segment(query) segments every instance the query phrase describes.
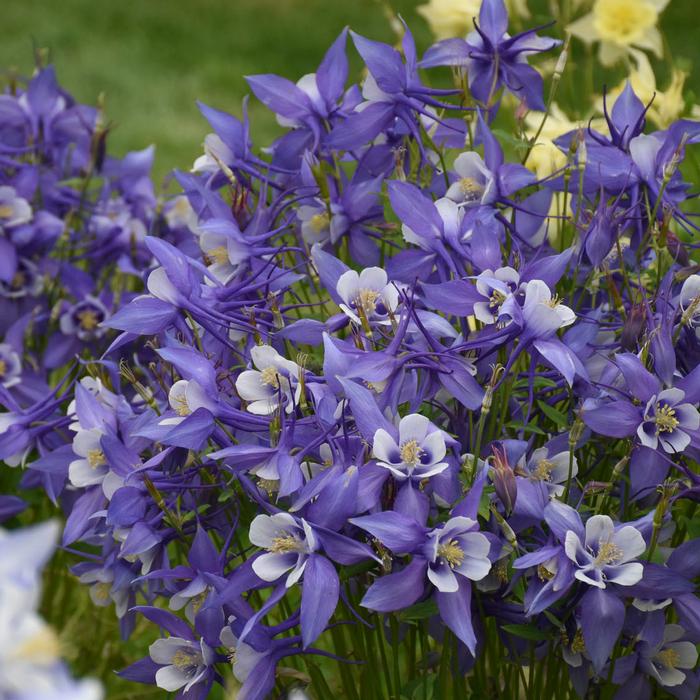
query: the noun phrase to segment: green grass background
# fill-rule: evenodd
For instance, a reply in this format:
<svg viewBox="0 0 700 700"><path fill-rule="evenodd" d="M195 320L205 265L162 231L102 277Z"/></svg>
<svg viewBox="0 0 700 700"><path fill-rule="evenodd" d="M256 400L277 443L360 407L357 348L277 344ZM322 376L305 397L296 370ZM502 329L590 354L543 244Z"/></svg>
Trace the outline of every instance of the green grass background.
<svg viewBox="0 0 700 700"><path fill-rule="evenodd" d="M118 154L153 143L157 144L156 175L159 179L174 167L188 168L201 151L201 142L208 129L195 104L196 98L219 108L239 114L241 99L247 92L244 74L274 72L295 79L315 69L331 41L345 25L379 40L395 40L378 0L4 0L0 46L0 70L13 66L26 73L32 70L32 46L49 48L61 82L80 100L93 104L101 91L106 94L107 113L116 125L109 147ZM697 0L671 0L662 23L676 58L684 58L686 64L700 63L700 33L697 28ZM424 20L414 12L420 0L392 0L391 6L408 21L422 50L431 40ZM274 118L253 100L251 111L257 145L266 143L276 134ZM700 95L698 74L692 74L687 85Z"/></svg>

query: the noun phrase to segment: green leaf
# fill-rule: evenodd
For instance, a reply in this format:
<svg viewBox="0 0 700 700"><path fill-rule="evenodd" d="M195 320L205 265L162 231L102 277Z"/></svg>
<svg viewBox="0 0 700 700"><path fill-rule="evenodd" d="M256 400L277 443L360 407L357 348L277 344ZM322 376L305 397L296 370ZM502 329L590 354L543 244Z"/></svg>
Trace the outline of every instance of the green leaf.
<svg viewBox="0 0 700 700"><path fill-rule="evenodd" d="M552 636L532 625L509 624L511 625L503 625L502 630L519 637L531 640L540 641L550 639Z"/></svg>
<svg viewBox="0 0 700 700"><path fill-rule="evenodd" d="M531 432L540 435L547 435L542 429L535 425L531 423L524 425L518 422L510 422L506 424L506 427L512 430L517 431Z"/></svg>
<svg viewBox="0 0 700 700"><path fill-rule="evenodd" d="M568 417L558 410L543 401L539 400L536 402L544 414L558 426L567 426L569 423Z"/></svg>
<svg viewBox="0 0 700 700"><path fill-rule="evenodd" d="M432 616L438 614L438 610L436 602L432 599L430 599L413 605L401 612L398 616L402 621L413 620L421 620Z"/></svg>

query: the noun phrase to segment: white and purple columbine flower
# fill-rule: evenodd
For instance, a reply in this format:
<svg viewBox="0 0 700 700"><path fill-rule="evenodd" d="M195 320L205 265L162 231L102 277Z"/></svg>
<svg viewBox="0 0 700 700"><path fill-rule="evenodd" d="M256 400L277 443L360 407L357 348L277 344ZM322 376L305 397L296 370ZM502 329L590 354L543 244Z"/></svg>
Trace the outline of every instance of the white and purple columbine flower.
<svg viewBox="0 0 700 700"><path fill-rule="evenodd" d="M520 274L511 267L507 266L494 270L486 269L476 277L476 291L487 300L474 302L473 312L476 319L485 324L489 325L494 323L501 322L501 307L506 300L517 292L520 282ZM513 319L507 318L503 323L507 325Z"/></svg>
<svg viewBox="0 0 700 700"><path fill-rule="evenodd" d="M530 280L525 287L525 298L523 308L523 315L528 331L538 337L546 337L554 333L561 328L568 326L574 323L576 316L572 309L561 303L557 296L553 296L551 291L547 284L541 280Z"/></svg>
<svg viewBox="0 0 700 700"><path fill-rule="evenodd" d="M294 362L282 357L273 347L266 345L252 347L250 353L255 369L242 371L236 381L236 390L241 398L248 403L247 410L252 413L259 415L268 415L274 412L282 403L287 413L291 413L300 398L301 388L298 382L300 367Z"/></svg>
<svg viewBox="0 0 700 700"><path fill-rule="evenodd" d="M688 277L682 285L679 297L679 303L683 316L684 322L694 328L696 336L700 339L700 275L696 274Z"/></svg>
<svg viewBox="0 0 700 700"><path fill-rule="evenodd" d="M182 379L175 382L169 389L168 398L170 408L175 412L176 416L165 417L158 422L162 425L178 425L188 416L200 408L204 408L211 410L213 406L213 401L207 394L201 385L195 380L186 380Z"/></svg>
<svg viewBox="0 0 700 700"><path fill-rule="evenodd" d="M23 298L29 296L38 296L41 292L43 288L43 281L38 268L34 263L24 257L20 257L13 275L8 281L0 280L0 297L4 297L12 300Z"/></svg>
<svg viewBox="0 0 700 700"><path fill-rule="evenodd" d="M459 177L447 190L446 197L460 205L469 206L492 204L498 197L498 186L494 175L485 164L481 156L475 151L460 153L455 160L453 168Z"/></svg>
<svg viewBox="0 0 700 700"><path fill-rule="evenodd" d="M216 654L202 639L198 642L177 637L170 637L156 640L149 648L149 653L152 661L161 666L155 674L156 685L169 692L174 692L181 689L186 693L197 683L204 679L210 666L215 662Z"/></svg>
<svg viewBox="0 0 700 700"><path fill-rule="evenodd" d="M0 186L0 230L14 227L29 222L32 217L32 209L30 204L23 198L19 196L14 188L10 186Z"/></svg>
<svg viewBox="0 0 700 700"><path fill-rule="evenodd" d="M109 312L103 303L95 297L88 296L84 299L73 305L61 315L59 325L62 333L66 335L76 335L80 340L87 341L101 337L107 330L100 325L109 317Z"/></svg>
<svg viewBox="0 0 700 700"><path fill-rule="evenodd" d="M550 455L547 447L542 447L533 451L529 459L523 458L516 469L516 474L523 476L533 482L544 484L551 495L560 496L564 491L564 484L569 478L569 471L571 467L571 479L578 474L578 464L575 456L571 459L569 451L564 451Z"/></svg>
<svg viewBox="0 0 700 700"><path fill-rule="evenodd" d="M673 624L664 626L663 638L656 644L642 643L639 655L639 667L661 685L667 687L679 686L686 681L686 674L682 672L694 669L698 660L698 652L696 646L690 641L682 639L686 636L686 631L680 625Z"/></svg>
<svg viewBox="0 0 700 700"><path fill-rule="evenodd" d="M458 516L450 518L445 524L428 532L428 539L422 551L428 562L427 577L438 590L444 593L453 593L459 589L457 574L473 581L479 581L487 575L491 568L491 562L488 556L490 548L489 540L478 529L478 523L470 518Z"/></svg>
<svg viewBox="0 0 700 700"><path fill-rule="evenodd" d="M72 450L78 458L69 463L68 477L72 485L78 488L83 488L102 483L110 470L101 443L101 439L104 433L98 427L88 429L79 429L73 439Z"/></svg>
<svg viewBox="0 0 700 700"><path fill-rule="evenodd" d="M301 224L301 231L303 240L309 245L324 243L330 239L331 235L331 218L327 208L323 202L318 199L318 203L313 205L309 204L300 206L297 210L297 216Z"/></svg>
<svg viewBox="0 0 700 700"><path fill-rule="evenodd" d="M6 388L14 386L20 382L20 378L22 367L19 355L12 346L6 343L0 343L0 385Z"/></svg>
<svg viewBox="0 0 700 700"><path fill-rule="evenodd" d="M362 322L361 316L370 324L375 323L385 324L389 322L399 303L399 292L395 285L389 282L387 274L381 267L370 267L362 270L359 274L353 270L348 270L339 277L337 284L337 291L344 303L340 305L341 310L358 325Z"/></svg>
<svg viewBox="0 0 700 700"><path fill-rule="evenodd" d="M696 431L700 426L700 413L692 404L683 402L686 392L677 388L671 388L660 391L657 395L651 397L647 403L644 413L643 421L637 429L637 434L642 444L652 449L656 449L660 446L668 453L679 453L684 451L691 442L691 438L687 431Z"/></svg>
<svg viewBox="0 0 700 700"><path fill-rule="evenodd" d="M275 581L289 571L286 581L286 587L291 587L300 580L306 566L309 555L318 549L317 539L308 523L303 518L300 525L289 513L277 513L271 516L261 514L255 517L250 526L249 537L251 543L268 551L254 560L253 569L257 576L265 581Z"/></svg>
<svg viewBox="0 0 700 700"><path fill-rule="evenodd" d="M448 467L448 463L443 460L446 454L446 445L442 431L431 423L428 418L418 414L412 414L401 418L398 428L398 442L382 427L375 432L373 442L373 452L378 461L378 465L388 469L399 479L421 479L428 478L443 471Z"/></svg>
<svg viewBox="0 0 700 700"><path fill-rule="evenodd" d="M643 564L631 561L644 552L646 545L641 533L635 528L628 525L616 529L611 518L605 515L593 515L585 524L585 539L582 543L578 534L572 530L567 531L564 545L567 557L574 563L576 569L574 575L578 580L603 590L609 582L624 586L630 586L639 582L643 574Z"/></svg>

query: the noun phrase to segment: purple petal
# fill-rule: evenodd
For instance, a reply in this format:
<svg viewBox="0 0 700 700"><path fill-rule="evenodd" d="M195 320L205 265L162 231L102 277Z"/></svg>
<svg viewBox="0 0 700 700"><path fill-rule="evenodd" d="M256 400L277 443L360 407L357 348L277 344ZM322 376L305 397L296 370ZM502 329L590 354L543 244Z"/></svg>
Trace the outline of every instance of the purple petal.
<svg viewBox="0 0 700 700"><path fill-rule="evenodd" d="M467 647L473 656L475 655L476 643L476 638L473 626L471 612L471 582L463 576L456 576L458 584L458 590L453 593L436 592L436 598L441 618L450 629Z"/></svg>
<svg viewBox="0 0 700 700"><path fill-rule="evenodd" d="M339 579L334 566L323 556L316 554L311 554L308 559L304 574L300 617L303 645L304 649L315 641L325 628L336 607L339 595Z"/></svg>
<svg viewBox="0 0 700 700"><path fill-rule="evenodd" d="M417 601L424 594L427 565L425 560L419 557L415 557L412 561L400 571L378 578L370 587L361 602L361 606L380 612L390 612L408 607Z"/></svg>

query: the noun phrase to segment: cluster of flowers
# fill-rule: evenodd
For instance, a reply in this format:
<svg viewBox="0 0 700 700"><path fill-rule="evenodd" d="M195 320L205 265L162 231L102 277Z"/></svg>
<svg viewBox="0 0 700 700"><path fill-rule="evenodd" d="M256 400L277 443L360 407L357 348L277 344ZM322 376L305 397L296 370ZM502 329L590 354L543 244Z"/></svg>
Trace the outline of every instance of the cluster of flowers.
<svg viewBox="0 0 700 700"><path fill-rule="evenodd" d="M555 140L564 164L545 179L525 167L533 141L496 138L513 96L519 113L545 109L542 78L527 58L560 45L531 31L510 35L503 0L484 0L470 35L438 42L420 60L407 26L399 49L350 33L367 71L362 84L348 87L347 32L343 30L315 72L294 83L272 74L248 77L250 88L286 130L262 159L254 154L246 120L200 105L213 130L192 173L178 175L195 221L191 237L145 237L140 268L146 291L99 317L93 328L121 330L99 361L85 362L89 375L72 385L73 400L62 415L63 394L1 415L0 458L39 454L26 473L47 474L67 513L62 545L84 557L73 569L97 605L114 605L126 637L140 615L165 632L122 677L166 689L187 700L207 697L214 684L242 683L238 698L261 699L306 684L319 697L457 697L469 687L476 697L551 697L569 682L578 693L619 686L618 697L647 697L661 685L682 699L696 697L700 607L693 581L700 573L694 516L700 481L694 470L700 453L700 276L692 259L696 229L681 168L686 147L700 139L700 124L682 120L647 134L647 109L629 84L605 111L601 128L577 128ZM419 69L450 66L458 87L430 88ZM80 316L70 314L59 330L83 327ZM555 84L564 69L565 50L553 74ZM11 398L24 381L3 390Z"/></svg>
<svg viewBox="0 0 700 700"><path fill-rule="evenodd" d="M49 455L67 439L56 430L67 423L50 420L56 412L57 394L65 398L77 358L98 358L107 347L106 329L101 325L119 304L128 301L140 284L140 272L151 259L145 242L148 232L175 232L177 219L176 203L169 204L166 212L159 211L150 175L154 149L150 148L116 160L107 153L108 124L104 124L103 110L79 104L58 85L53 67L40 68L24 85L13 79L0 96L0 402L7 412L0 414L0 440L5 464L13 467L37 456ZM36 469L25 473L24 486L42 485L53 500L61 490L64 481ZM1 495L0 500L0 521L20 512L26 505L17 495ZM168 218L174 225L172 230L166 226Z"/></svg>

